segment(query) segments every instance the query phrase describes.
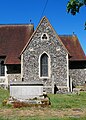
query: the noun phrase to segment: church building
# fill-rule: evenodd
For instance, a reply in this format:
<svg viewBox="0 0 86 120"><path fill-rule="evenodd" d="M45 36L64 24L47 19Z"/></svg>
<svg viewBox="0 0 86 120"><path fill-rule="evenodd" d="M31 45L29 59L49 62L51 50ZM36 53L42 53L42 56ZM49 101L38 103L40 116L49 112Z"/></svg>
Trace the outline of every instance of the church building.
<svg viewBox="0 0 86 120"><path fill-rule="evenodd" d="M11 25L0 25L0 84L8 86L11 82L19 81L22 82L26 82L30 83L31 82L35 83L36 82L40 82L43 84L43 88L45 92L52 93L53 91L53 87L56 86L58 90L58 91L67 92L72 92L73 87L79 86L83 86L85 84L86 68L86 57L84 52L80 44L77 36L75 35L58 35L55 31L46 17L43 17L36 29L35 31L34 28L33 24Z"/></svg>

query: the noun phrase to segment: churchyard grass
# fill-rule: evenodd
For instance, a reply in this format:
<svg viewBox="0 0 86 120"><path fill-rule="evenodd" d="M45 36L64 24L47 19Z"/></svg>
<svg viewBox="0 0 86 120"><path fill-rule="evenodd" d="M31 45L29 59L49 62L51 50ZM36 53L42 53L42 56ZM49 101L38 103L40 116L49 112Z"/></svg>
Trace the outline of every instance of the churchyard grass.
<svg viewBox="0 0 86 120"><path fill-rule="evenodd" d="M9 91L8 90L0 89L0 107L4 108L3 107L2 102L7 99L9 98Z"/></svg>
<svg viewBox="0 0 86 120"><path fill-rule="evenodd" d="M6 105L8 106L3 106L2 104L5 99L6 101L8 97L9 99L9 91L2 89L0 89L0 120L86 120L86 92L82 92L78 95L79 94L54 94L56 95L51 94L47 95L49 96L51 101L51 105L48 107L43 108L41 107L36 107L38 108L34 107L18 108L13 108L12 106Z"/></svg>
<svg viewBox="0 0 86 120"><path fill-rule="evenodd" d="M82 92L78 95L79 94L57 94L53 95L51 94L48 96L50 96L52 105L50 106L54 109L60 109L73 108L82 108L80 109L86 108L86 92Z"/></svg>

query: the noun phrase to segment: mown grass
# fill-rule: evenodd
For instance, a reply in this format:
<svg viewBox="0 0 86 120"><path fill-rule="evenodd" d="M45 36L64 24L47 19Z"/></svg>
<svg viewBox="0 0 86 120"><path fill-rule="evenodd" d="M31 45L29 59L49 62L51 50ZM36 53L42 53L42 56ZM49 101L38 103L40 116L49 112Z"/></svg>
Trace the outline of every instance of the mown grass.
<svg viewBox="0 0 86 120"><path fill-rule="evenodd" d="M4 89L0 89L0 108L3 107L2 102L7 99L9 98L9 91Z"/></svg>
<svg viewBox="0 0 86 120"><path fill-rule="evenodd" d="M67 118L43 118L33 117L29 118L31 117L24 118L26 117L23 117L19 118L21 117L17 118L19 117L11 118L0 117L0 120L86 120L86 117L78 118L69 118L71 117Z"/></svg>
<svg viewBox="0 0 86 120"><path fill-rule="evenodd" d="M51 106L44 108L28 108L30 107L24 108L20 108L20 109L18 108L16 109L10 106L11 107L7 106L3 106L2 104L3 100L7 99L8 97L9 99L9 91L2 89L0 89L0 120L86 120L86 116L85 114L80 116L79 114L79 116L75 115L71 115L73 114L66 111L70 110L68 111L75 109L75 110L79 109L83 112L80 113L83 113L84 109L86 113L86 92L81 92L79 95L75 94L51 94L47 95L50 97L51 102ZM60 114L64 114L63 117L60 117L59 113ZM64 115L65 110L66 112Z"/></svg>
<svg viewBox="0 0 86 120"><path fill-rule="evenodd" d="M81 92L79 95L75 94L56 94L54 95L50 94L49 96L51 100L52 106L51 104L51 108L58 109L74 108L82 108L80 109L85 108L86 108L86 92Z"/></svg>

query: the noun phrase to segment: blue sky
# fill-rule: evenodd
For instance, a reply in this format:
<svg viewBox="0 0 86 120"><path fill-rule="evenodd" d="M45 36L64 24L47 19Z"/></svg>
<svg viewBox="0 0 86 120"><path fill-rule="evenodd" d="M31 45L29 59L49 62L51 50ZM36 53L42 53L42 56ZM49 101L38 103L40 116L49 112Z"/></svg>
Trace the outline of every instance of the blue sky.
<svg viewBox="0 0 86 120"><path fill-rule="evenodd" d="M80 13L75 16L71 16L73 15L67 13L66 11L66 7L68 0L48 0L48 2L45 10L43 14L43 16L42 15L43 10L47 0L0 0L0 24L17 24L30 23L30 19L36 28L41 18L42 17L45 16L48 18L51 24L57 33L57 34L61 34L66 35L64 34L70 35L74 32L78 37L82 47L86 55L86 31L84 29L84 23L86 20L86 7L84 7L80 9Z"/></svg>

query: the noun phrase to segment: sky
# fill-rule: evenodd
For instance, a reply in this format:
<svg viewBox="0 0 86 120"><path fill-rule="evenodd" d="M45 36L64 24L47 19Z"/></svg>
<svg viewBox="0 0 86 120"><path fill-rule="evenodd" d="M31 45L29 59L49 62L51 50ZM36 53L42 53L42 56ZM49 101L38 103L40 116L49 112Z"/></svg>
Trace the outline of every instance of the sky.
<svg viewBox="0 0 86 120"><path fill-rule="evenodd" d="M85 11L86 13L86 7L82 7L80 10L80 13L73 16L72 15L67 13L66 7L68 0L0 0L0 24L26 24L33 23L34 25L35 30L43 16L46 16L54 29L58 35L72 35L74 31L74 34L76 34L83 49L86 55L86 30L84 30L84 24L86 20L86 16ZM47 2L47 6L46 4ZM30 21L31 19L31 23Z"/></svg>

